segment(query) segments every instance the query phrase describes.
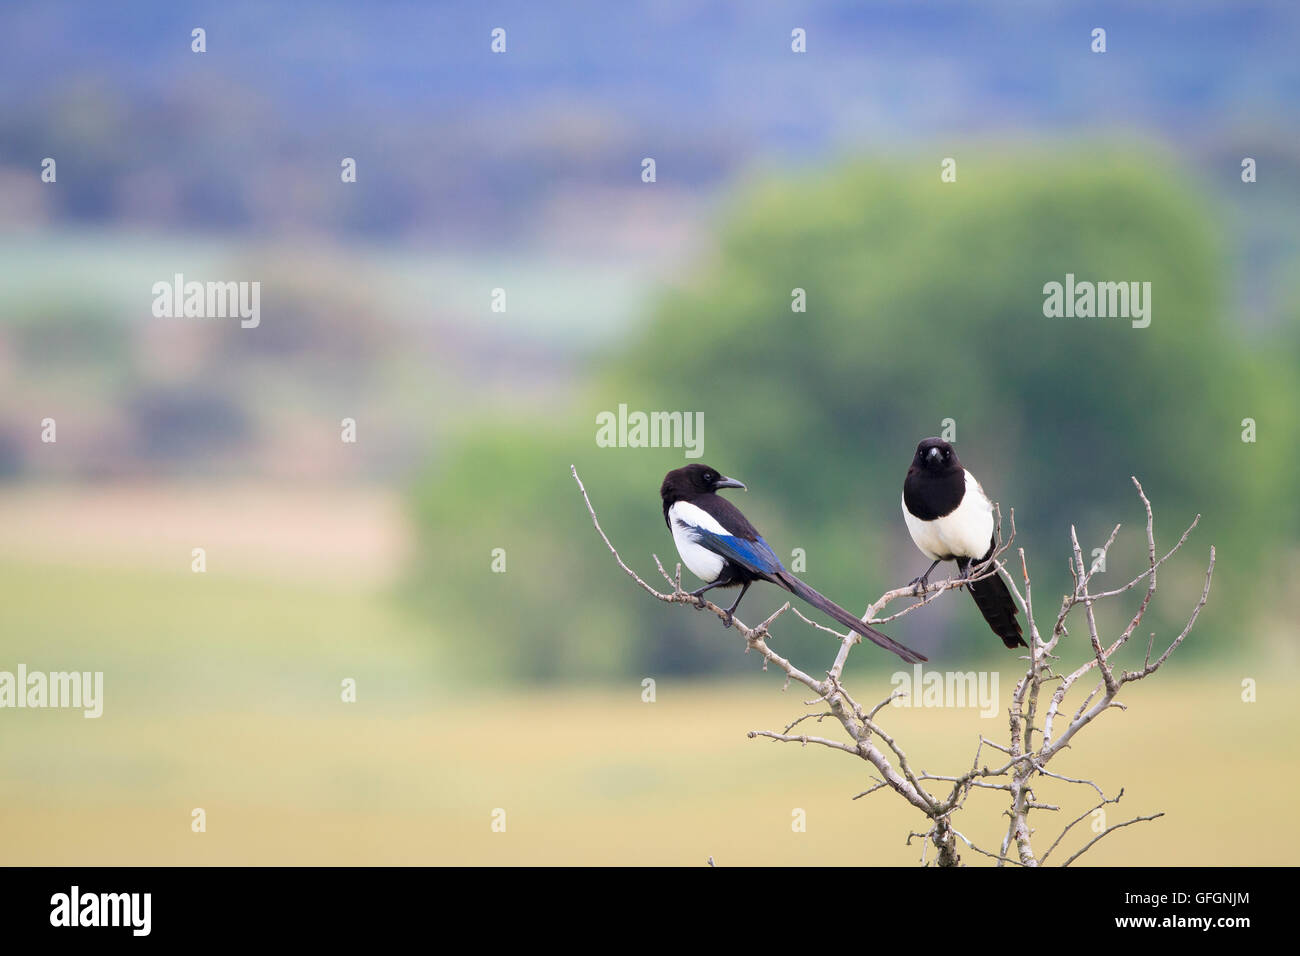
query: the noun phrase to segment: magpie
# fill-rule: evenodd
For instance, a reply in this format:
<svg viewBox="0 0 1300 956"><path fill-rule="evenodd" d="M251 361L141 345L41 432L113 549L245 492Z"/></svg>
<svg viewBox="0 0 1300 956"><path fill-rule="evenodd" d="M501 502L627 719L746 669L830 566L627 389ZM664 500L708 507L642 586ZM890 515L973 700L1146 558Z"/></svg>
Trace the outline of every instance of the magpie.
<svg viewBox="0 0 1300 956"><path fill-rule="evenodd" d="M733 503L716 494L722 488L747 488L742 482L723 476L715 469L697 462L667 473L660 488L664 517L684 565L706 584L690 594L703 606L703 594L713 588L739 586L742 590L734 603L726 610L724 623L729 627L735 611L751 584L758 580L773 583L806 601L843 625L914 664L928 659L896 642L821 595L783 567L775 553Z"/></svg>
<svg viewBox="0 0 1300 956"><path fill-rule="evenodd" d="M914 588L924 589L933 570L941 561L955 560L962 579L970 577L982 563L990 558L995 548L993 507L977 480L962 464L952 446L941 438L927 438L919 443L903 484L902 505L906 525L913 541L921 552L933 562L924 574L911 582ZM966 585L987 623L1008 648L1025 646L1014 600L1005 582L997 573L977 581L968 581Z"/></svg>

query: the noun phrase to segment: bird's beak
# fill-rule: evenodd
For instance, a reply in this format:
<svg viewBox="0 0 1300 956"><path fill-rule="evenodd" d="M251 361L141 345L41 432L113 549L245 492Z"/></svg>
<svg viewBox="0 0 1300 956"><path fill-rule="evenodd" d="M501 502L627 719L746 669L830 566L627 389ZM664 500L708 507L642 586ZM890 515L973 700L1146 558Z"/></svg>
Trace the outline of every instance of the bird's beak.
<svg viewBox="0 0 1300 956"><path fill-rule="evenodd" d="M743 490L747 490L746 485L738 480L724 477L716 483L716 487L721 488L738 488Z"/></svg>
<svg viewBox="0 0 1300 956"><path fill-rule="evenodd" d="M936 460L940 458L940 449L936 447L931 447L927 453L927 457L933 460Z"/></svg>

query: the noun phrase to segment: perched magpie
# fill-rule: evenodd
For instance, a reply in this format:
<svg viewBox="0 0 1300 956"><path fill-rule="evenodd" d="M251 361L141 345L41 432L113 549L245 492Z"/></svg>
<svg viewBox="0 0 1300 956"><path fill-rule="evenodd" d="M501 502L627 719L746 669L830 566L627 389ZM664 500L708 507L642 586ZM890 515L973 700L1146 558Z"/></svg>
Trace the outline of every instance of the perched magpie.
<svg viewBox="0 0 1300 956"><path fill-rule="evenodd" d="M725 623L729 626L733 614L753 581L766 581L782 587L878 645L892 651L910 663L928 659L889 638L812 589L783 567L776 554L735 506L715 493L722 488L746 488L742 482L722 476L717 470L702 464L694 463L667 473L660 487L664 516L684 565L707 585L690 593L703 603L702 595L713 588L741 586L741 593L727 611Z"/></svg>
<svg viewBox="0 0 1300 956"><path fill-rule="evenodd" d="M971 576L979 565L990 558L995 547L993 507L977 480L962 464L952 446L941 438L927 438L919 443L903 485L902 506L906 524L912 539L920 551L933 562L924 574L910 583L924 589L930 574L941 561L956 560L962 579ZM1005 582L997 573L978 581L970 581L966 585L988 624L1009 648L1025 646L1014 600Z"/></svg>

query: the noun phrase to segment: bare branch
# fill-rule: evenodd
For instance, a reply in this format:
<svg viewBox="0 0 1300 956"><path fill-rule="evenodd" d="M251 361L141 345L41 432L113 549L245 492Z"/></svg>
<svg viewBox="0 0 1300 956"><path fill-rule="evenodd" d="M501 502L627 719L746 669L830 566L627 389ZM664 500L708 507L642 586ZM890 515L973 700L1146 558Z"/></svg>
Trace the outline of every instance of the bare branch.
<svg viewBox="0 0 1300 956"><path fill-rule="evenodd" d="M1133 824L1154 820L1164 816L1163 811L1150 815L1137 817L1108 828L1100 833L1081 849L1065 861L1062 867L1067 867L1091 848L1104 837L1115 831Z"/></svg>
<svg viewBox="0 0 1300 956"><path fill-rule="evenodd" d="M974 758L964 774L914 772L904 746L877 722L882 710L903 693L896 690L865 712L845 686L842 677L849 654L862 640L853 630L844 634L810 619L788 601L752 629L717 605L682 589L680 562L671 576L656 555L655 566L671 590L660 593L627 565L601 527L584 485L570 466L595 529L621 569L641 588L661 602L702 607L733 626L737 635L768 664L814 692L808 706L825 705L793 719L782 731L751 730L747 737L814 745L855 755L873 767L872 785L852 798L857 799L884 789L893 790L929 820L929 828L908 834L923 839L921 862L928 865L931 844L937 866L959 866L958 841L1001 865L1037 866L1046 862L1078 823L1124 795L1107 798L1099 783L1049 770L1048 763L1103 711L1125 708L1116 698L1124 686L1154 674L1185 641L1208 599L1217 554L1212 546L1203 589L1183 629L1153 661L1153 633L1141 670L1116 672L1111 659L1139 627L1156 591L1158 569L1182 547L1199 522L1199 514L1166 555L1156 555L1153 508L1137 478L1132 479L1146 513L1147 569L1120 588L1094 593L1090 585L1121 530L1117 523L1090 567L1085 561L1076 530L1071 526L1068 568L1073 582L1045 639L1034 618L1032 581L1023 547L1018 549L1018 575L1008 573L1004 558L1016 534L1012 510L1010 539L1002 541L1000 509L997 516L996 549L971 577L914 588L910 585L891 589L866 608L863 621L884 624L933 603L942 593L1000 574L1026 615L1029 643L1026 670L1013 689L1007 710L1009 736L1005 744L980 735ZM787 610L814 629L836 637L836 654L823 680L798 667L771 647L771 629ZM1059 811L1059 806L1037 796L1035 787L1049 781L1094 788L1101 802L1068 823L1040 858L1033 849L1030 813ZM1007 794L1008 827L997 854L977 846L951 823L975 789ZM1104 640L1096 616L1096 604L1132 590L1143 581L1148 583L1141 602L1124 631ZM1088 633L1088 658L1068 673L1055 674L1056 647L1070 633L1066 621L1081 604ZM1055 731L1072 690L1095 669L1099 677L1061 733ZM811 719L822 725L829 717L839 724L845 739L792 733L800 724ZM1157 813L1116 824L1097 835L1062 865L1068 866L1110 832L1164 815ZM999 766L990 768L980 762L984 746L1005 756ZM890 603L908 597L917 599L892 615L877 617ZM952 788L945 799L936 798L926 787L938 783ZM1043 706L1043 692L1053 688Z"/></svg>
<svg viewBox="0 0 1300 956"><path fill-rule="evenodd" d="M650 594L660 600L671 601L671 596L661 594L649 585L624 562L601 528L596 514L585 489L576 471L576 467L571 465L571 472L582 494L595 529L602 539L618 564L637 584Z"/></svg>
<svg viewBox="0 0 1300 956"><path fill-rule="evenodd" d="M749 731L747 736L751 738L760 737L765 737L784 742L798 742L805 746L809 743L814 743L834 749L844 750L850 753L858 753L855 748L841 742L815 736L801 735L794 736L768 731Z"/></svg>

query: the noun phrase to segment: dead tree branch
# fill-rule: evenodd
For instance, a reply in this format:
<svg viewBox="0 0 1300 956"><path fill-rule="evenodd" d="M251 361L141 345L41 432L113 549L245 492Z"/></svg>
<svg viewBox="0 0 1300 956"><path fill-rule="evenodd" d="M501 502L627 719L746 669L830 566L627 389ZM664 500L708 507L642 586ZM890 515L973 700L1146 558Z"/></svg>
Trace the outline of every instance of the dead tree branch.
<svg viewBox="0 0 1300 956"><path fill-rule="evenodd" d="M1075 528L1070 528L1072 591L1064 597L1050 632L1044 638L1034 619L1032 585L1023 548L1015 554L1023 593L1004 561L1016 534L1013 511L1010 537L1003 542L999 511L994 552L973 580L1001 573L1027 618L1029 645L1026 671L1013 688L1008 709L1008 741L1000 744L981 735L970 770L947 776L914 770L902 745L878 723L879 712L897 696L895 692L866 712L841 683L849 652L861 641L855 632L842 633L810 620L787 602L754 628L732 617L735 632L763 661L814 692L810 704L826 708L797 717L781 731L751 730L747 736L803 745L813 744L856 756L874 768L873 785L852 799L891 789L929 820L928 829L911 833L936 850L935 865L959 865L958 841L1000 865L1037 866L1045 862L1077 824L1123 797L1107 798L1098 783L1050 771L1046 764L1070 746L1075 737L1108 709L1125 707L1115 699L1126 686L1154 674L1184 642L1207 601L1215 564L1215 549L1211 547L1202 592L1183 629L1152 662L1150 644L1142 669L1120 671L1112 661L1141 625L1157 588L1157 571L1184 545L1200 520L1198 514L1171 549L1157 559L1152 506L1136 477L1132 479L1146 512L1147 569L1126 584L1113 590L1093 592L1090 585L1121 530L1117 524L1090 567L1085 561ZM1034 787L1046 780L1092 787L1101 799L1095 807L1068 823L1041 857L1034 849L1030 813L1058 811L1058 807L1037 799ZM837 638L837 652L823 679L803 670L772 648L772 627L787 610L814 628ZM1007 829L998 853L981 848L952 826L952 818L975 788L1007 793ZM681 564L671 576L654 555L655 566L671 590L659 592L627 565L605 533L575 467L570 467L596 531L621 569L641 588L661 602L705 608L726 623L725 609L681 589ZM878 626L924 607L965 582L952 579L919 589L906 586L887 591L867 607L862 619ZM1140 603L1124 630L1113 638L1102 637L1095 606L1138 587L1144 580L1147 585ZM1087 631L1089 658L1067 674L1056 673L1057 646L1068 633L1066 621L1080 607ZM1161 811L1105 827L1061 865L1069 866L1107 835L1118 829L1164 816ZM844 739L793 733L797 725L810 718L820 724L830 717L844 730ZM1095 684L1066 723L1062 709L1072 689L1095 669ZM992 769L980 763L985 746L1007 758ZM889 616L878 616L890 603L910 597L915 601Z"/></svg>

